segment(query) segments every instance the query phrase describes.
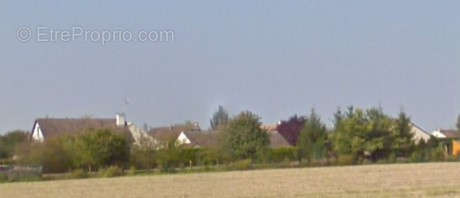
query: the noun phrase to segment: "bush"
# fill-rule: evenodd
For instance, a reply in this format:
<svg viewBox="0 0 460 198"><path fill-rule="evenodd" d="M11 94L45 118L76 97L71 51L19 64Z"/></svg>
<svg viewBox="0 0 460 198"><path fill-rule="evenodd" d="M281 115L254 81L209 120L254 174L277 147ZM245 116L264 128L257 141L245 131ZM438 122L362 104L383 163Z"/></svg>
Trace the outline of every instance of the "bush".
<svg viewBox="0 0 460 198"><path fill-rule="evenodd" d="M339 155L337 159L337 165L352 165L354 161L353 156L351 155Z"/></svg>
<svg viewBox="0 0 460 198"><path fill-rule="evenodd" d="M70 175L70 178L77 179L84 178L88 178L89 176L87 172L85 170L81 169L75 169L77 170L73 170Z"/></svg>
<svg viewBox="0 0 460 198"><path fill-rule="evenodd" d="M263 129L261 127L260 117L253 113L248 111L246 111L241 113L229 122L227 126L223 130L220 135L221 147L222 151L229 154L233 159L249 159L247 158L255 159L259 158L258 153L265 149L267 149L270 143L269 134Z"/></svg>
<svg viewBox="0 0 460 198"><path fill-rule="evenodd" d="M270 149L270 151L268 153L269 156L268 157L270 162L277 163L288 161L293 161L297 160L297 148L280 148L276 149Z"/></svg>
<svg viewBox="0 0 460 198"><path fill-rule="evenodd" d="M416 151L412 153L410 157L410 160L408 161L415 163L420 162L424 162L425 160L425 155L423 151Z"/></svg>
<svg viewBox="0 0 460 198"><path fill-rule="evenodd" d="M162 172L175 172L177 167L183 166L183 159L181 159L181 155L183 148L180 146L176 145L174 139L173 141L169 141L165 146L165 147L157 152L157 156L156 160L159 167Z"/></svg>
<svg viewBox="0 0 460 198"><path fill-rule="evenodd" d="M8 175L5 173L0 173L0 183L3 183L8 182Z"/></svg>
<svg viewBox="0 0 460 198"><path fill-rule="evenodd" d="M48 173L62 173L72 169L72 153L77 151L69 147L69 143L73 140L69 137L61 137L59 138L51 139L44 143L41 143L25 145L17 151L21 157L22 156L18 163L19 164L27 166L34 166L39 165L43 167L43 172Z"/></svg>
<svg viewBox="0 0 460 198"><path fill-rule="evenodd" d="M156 153L154 149L138 147L137 146L132 149L131 148L130 161L130 165L135 167L137 169L142 169L142 170L155 168L157 166L155 158L156 157Z"/></svg>
<svg viewBox="0 0 460 198"><path fill-rule="evenodd" d="M127 138L121 134L114 132L109 129L99 129L97 130L90 130L76 137L76 138L72 146L75 151L75 156L73 161L75 166L81 168L88 168L91 173L92 168L97 169L104 167L116 165L122 167L129 161L130 145Z"/></svg>
<svg viewBox="0 0 460 198"><path fill-rule="evenodd" d="M231 163L229 167L230 170L248 170L252 168L252 161L251 159L247 159L245 160L241 160Z"/></svg>
<svg viewBox="0 0 460 198"><path fill-rule="evenodd" d="M441 146L437 146L439 147L433 149L430 154L430 161L444 161L446 157L445 158L445 153L442 147Z"/></svg>
<svg viewBox="0 0 460 198"><path fill-rule="evenodd" d="M180 157L182 165L185 167L189 167L190 165L196 165L199 163L200 159L200 153L202 152L201 149L182 149L180 153ZM191 164L190 163L191 161Z"/></svg>
<svg viewBox="0 0 460 198"><path fill-rule="evenodd" d="M222 162L221 158L218 151L215 149L202 149L199 153L198 159L199 157L198 163L205 166L216 165L220 162Z"/></svg>
<svg viewBox="0 0 460 198"><path fill-rule="evenodd" d="M131 175L130 176L136 175L137 170L136 167L132 166L131 166L127 173L127 175Z"/></svg>
<svg viewBox="0 0 460 198"><path fill-rule="evenodd" d="M0 182L6 182L26 181L37 181L42 179L42 167L33 167L17 166L13 167L15 168L8 169L10 170L0 172L1 177Z"/></svg>
<svg viewBox="0 0 460 198"><path fill-rule="evenodd" d="M99 176L104 177L115 177L122 176L123 174L123 170L120 168L116 166L112 166L106 169L102 169L99 173Z"/></svg>

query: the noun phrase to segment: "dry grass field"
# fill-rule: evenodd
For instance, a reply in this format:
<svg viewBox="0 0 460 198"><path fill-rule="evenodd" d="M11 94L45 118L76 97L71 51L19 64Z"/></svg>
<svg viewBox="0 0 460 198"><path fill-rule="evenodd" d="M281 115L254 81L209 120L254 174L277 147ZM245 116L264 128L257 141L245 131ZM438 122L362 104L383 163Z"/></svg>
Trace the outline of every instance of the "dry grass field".
<svg viewBox="0 0 460 198"><path fill-rule="evenodd" d="M285 197L460 197L460 163L429 163L425 164L383 165L377 165L346 167L336 167L268 170L191 174L124 177L118 178L70 180L43 182L20 183L0 184L0 198L7 198L124 198L171 197L192 198L215 197L221 198L232 197L270 197L274 198Z"/></svg>

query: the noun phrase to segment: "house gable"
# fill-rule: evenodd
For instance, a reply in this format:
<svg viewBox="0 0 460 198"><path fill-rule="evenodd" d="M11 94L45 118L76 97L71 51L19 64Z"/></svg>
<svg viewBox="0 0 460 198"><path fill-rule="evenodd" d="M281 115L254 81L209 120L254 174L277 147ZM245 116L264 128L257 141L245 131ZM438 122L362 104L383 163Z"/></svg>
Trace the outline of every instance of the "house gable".
<svg viewBox="0 0 460 198"><path fill-rule="evenodd" d="M432 135L417 125L413 123L410 124L411 130L412 135L413 133L413 141L417 144L422 140L424 140L426 142L430 139Z"/></svg>
<svg viewBox="0 0 460 198"><path fill-rule="evenodd" d="M36 121L33 127L32 132L31 139L34 141L41 142L45 141L44 140L43 132L40 126L39 122Z"/></svg>
<svg viewBox="0 0 460 198"><path fill-rule="evenodd" d="M191 141L184 132L181 132L177 139L177 142L180 144L189 144L193 143Z"/></svg>
<svg viewBox="0 0 460 198"><path fill-rule="evenodd" d="M446 138L446 136L439 130L435 130L434 132L433 130L433 134L432 132L433 136L435 136L437 138Z"/></svg>

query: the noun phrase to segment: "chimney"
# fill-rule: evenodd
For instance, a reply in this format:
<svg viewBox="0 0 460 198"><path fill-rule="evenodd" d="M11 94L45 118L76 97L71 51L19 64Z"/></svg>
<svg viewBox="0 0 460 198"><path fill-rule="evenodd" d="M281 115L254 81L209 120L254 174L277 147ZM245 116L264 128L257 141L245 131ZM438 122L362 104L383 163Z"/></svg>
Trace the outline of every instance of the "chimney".
<svg viewBox="0 0 460 198"><path fill-rule="evenodd" d="M124 113L120 113L116 115L116 126L119 127L123 127L127 126L126 115Z"/></svg>

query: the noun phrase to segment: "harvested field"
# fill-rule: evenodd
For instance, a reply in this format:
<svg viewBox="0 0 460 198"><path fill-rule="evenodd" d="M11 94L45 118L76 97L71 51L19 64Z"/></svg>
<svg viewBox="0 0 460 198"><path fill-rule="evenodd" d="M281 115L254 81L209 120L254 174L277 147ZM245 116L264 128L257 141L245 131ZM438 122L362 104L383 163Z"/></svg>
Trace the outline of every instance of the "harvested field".
<svg viewBox="0 0 460 198"><path fill-rule="evenodd" d="M223 198L230 197L270 197L274 198L285 197L460 197L460 163L427 163L423 164L374 165L362 166L313 168L243 171L212 173L143 176L100 179L67 180L59 181L0 184L0 197L11 198L86 198L90 197L105 198L181 197L192 198L215 197Z"/></svg>

